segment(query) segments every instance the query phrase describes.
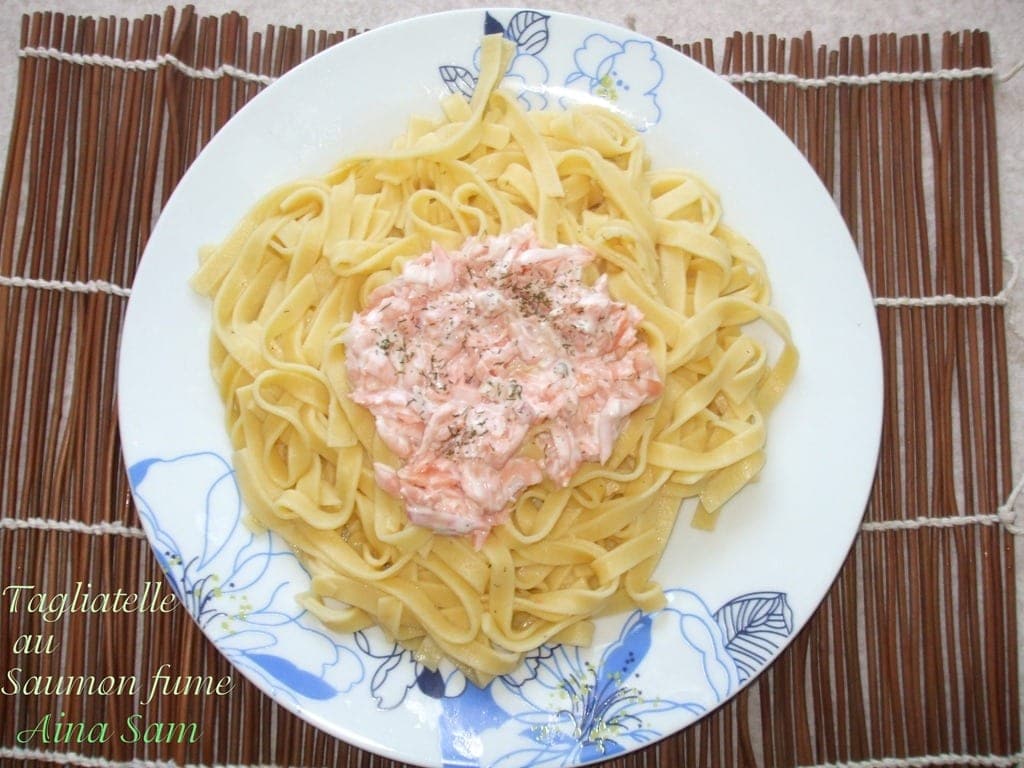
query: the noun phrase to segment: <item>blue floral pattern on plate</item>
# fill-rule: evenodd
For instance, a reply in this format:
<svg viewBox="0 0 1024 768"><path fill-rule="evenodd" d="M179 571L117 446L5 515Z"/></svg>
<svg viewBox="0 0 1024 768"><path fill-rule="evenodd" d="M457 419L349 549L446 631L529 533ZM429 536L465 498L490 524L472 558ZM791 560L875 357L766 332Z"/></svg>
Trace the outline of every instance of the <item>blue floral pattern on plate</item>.
<svg viewBox="0 0 1024 768"><path fill-rule="evenodd" d="M224 458L212 452L198 452L167 459L150 458L129 466L129 476L139 513L148 528L153 549L179 600L222 653L233 663L264 682L275 695L300 703L303 699L326 700L345 693L362 681L366 673L360 655L336 640L297 604L295 597L310 580L292 552L275 535L254 533L242 523L242 504L232 468ZM164 499L169 485L179 495L184 488L192 497L180 508L173 510L156 509L150 499ZM305 647L314 647L315 655L300 659L290 655L289 646L299 637ZM202 532L198 553L193 545L196 528Z"/></svg>
<svg viewBox="0 0 1024 768"><path fill-rule="evenodd" d="M661 117L661 109L658 103L658 89L663 80L664 72L654 46L650 41L638 39L619 41L598 32L587 36L574 54L575 69L565 81L566 86L580 85L592 94L606 99L631 117L636 127L645 127L659 123Z"/></svg>
<svg viewBox="0 0 1024 768"><path fill-rule="evenodd" d="M128 468L134 495L159 560L181 602L223 654L278 696L300 704L306 700L330 700L348 693L366 695L383 713L414 702L440 702L439 750L444 766L562 766L607 758L661 738L676 729L681 715L692 722L729 698L776 654L793 633L793 616L784 593L765 591L740 595L713 611L697 593L681 588L667 590L667 607L649 615L636 610L625 619L616 637L599 652L564 646L544 646L528 656L520 669L479 689L450 665L431 671L378 630L359 631L350 636L331 635L294 600L308 585L308 576L290 550L272 534L251 532L243 523L240 493L229 461L214 452L195 452L167 459L149 458ZM646 695L645 689L664 689L664 668L645 661L670 657L681 679L701 681L672 697ZM175 497L165 491L168 486L189 489L185 503L175 510L157 509L153 500ZM498 755L487 751L488 732L500 737L492 742L517 745Z"/></svg>
<svg viewBox="0 0 1024 768"><path fill-rule="evenodd" d="M504 23L489 11L484 14L483 29L484 34L501 34L516 47L505 78L526 109L542 109L548 106L550 93L576 90L600 98L629 119L638 130L645 130L661 121L661 108L658 102L658 92L664 78L664 71L655 45L648 40L637 38L616 39L600 33L587 35L575 49L571 63L549 60L550 16L534 10L522 10L515 13ZM475 88L480 67L478 46L472 55L472 68L454 62L437 67L440 78L449 91L471 97ZM552 77L552 71L566 73L560 77ZM563 104L572 99L564 97L558 100Z"/></svg>

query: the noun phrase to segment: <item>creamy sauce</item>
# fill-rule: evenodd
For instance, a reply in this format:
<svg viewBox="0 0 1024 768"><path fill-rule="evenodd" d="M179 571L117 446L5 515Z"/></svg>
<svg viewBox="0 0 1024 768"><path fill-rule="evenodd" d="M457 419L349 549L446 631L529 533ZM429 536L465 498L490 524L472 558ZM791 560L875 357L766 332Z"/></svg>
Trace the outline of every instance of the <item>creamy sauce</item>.
<svg viewBox="0 0 1024 768"><path fill-rule="evenodd" d="M404 463L398 469L375 463L376 481L385 491L403 500L411 522L443 533L473 534L479 546L492 526L505 522L512 502L527 487L547 477L564 487L583 461L606 462L629 414L661 393L662 384L647 347L637 333L640 310L609 298L604 275L588 286L583 281L583 267L595 257L579 246L540 247L529 226L485 241L469 240L459 252L447 252L439 247L407 264L400 276L372 293L366 309L354 317L344 336L352 400L371 410L381 439Z"/></svg>

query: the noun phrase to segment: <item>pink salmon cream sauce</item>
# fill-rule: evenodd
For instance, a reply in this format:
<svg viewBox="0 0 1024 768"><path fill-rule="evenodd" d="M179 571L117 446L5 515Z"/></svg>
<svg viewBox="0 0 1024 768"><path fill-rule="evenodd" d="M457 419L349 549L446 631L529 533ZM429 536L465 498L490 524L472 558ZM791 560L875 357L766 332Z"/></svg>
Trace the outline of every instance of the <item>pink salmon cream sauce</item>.
<svg viewBox="0 0 1024 768"><path fill-rule="evenodd" d="M583 268L595 255L581 246L541 247L529 225L483 241L472 238L457 252L448 252L438 246L406 265L401 275L372 292L365 310L355 315L343 336L352 400L372 412L380 439L404 463L396 469L380 462L374 464L376 481L385 492L403 500L410 522L441 533L471 535L478 548L491 528L504 522L517 495L546 476L564 488L582 462L606 462L629 415L662 392L663 385L647 346L636 332L643 316L635 306L611 300L603 274L590 287L583 281ZM532 441L541 451L523 451Z"/></svg>

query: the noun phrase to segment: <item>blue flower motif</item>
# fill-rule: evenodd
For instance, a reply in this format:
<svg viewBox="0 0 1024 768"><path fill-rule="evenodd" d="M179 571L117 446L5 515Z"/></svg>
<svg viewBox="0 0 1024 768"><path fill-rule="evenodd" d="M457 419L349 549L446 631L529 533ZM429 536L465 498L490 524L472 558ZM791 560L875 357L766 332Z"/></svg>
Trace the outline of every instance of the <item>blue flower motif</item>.
<svg viewBox="0 0 1024 768"><path fill-rule="evenodd" d="M479 766L483 749L481 735L484 731L498 727L507 722L508 714L494 702L489 688L481 689L467 682L465 676L446 661L436 670L424 667L412 653L396 643L386 640L381 632L373 630L356 632L357 645L363 653L378 662L370 678L371 695L380 709L394 709L401 705L412 692L440 701L442 709L439 725L441 750L445 768Z"/></svg>
<svg viewBox="0 0 1024 768"><path fill-rule="evenodd" d="M356 633L350 638L334 637L295 603L294 594L308 585L308 576L290 550L272 535L252 533L242 522L242 506L232 467L217 453L199 452L168 459L146 459L130 466L129 475L140 513L150 531L155 551L178 597L222 653L274 695L298 705L332 699L349 692L370 698L380 710L395 710L403 704L436 713L441 757L447 768L489 765L494 767L563 765L596 761L642 746L697 718L735 693L741 684L762 669L793 634L794 623L785 593L765 591L739 595L712 612L697 593L682 589L667 590L668 606L651 614L631 613L612 642L600 652L565 646L544 646L531 653L515 673L495 679L485 688L475 687L449 662L432 671L376 628ZM670 659L672 677L686 682L686 687L666 694L665 662ZM505 745L503 753L491 754L487 744Z"/></svg>
<svg viewBox="0 0 1024 768"><path fill-rule="evenodd" d="M128 472L140 515L151 530L155 553L180 601L216 646L230 660L264 683L273 693L298 703L304 699L325 700L350 690L364 678L363 663L355 652L338 643L294 601L296 592L308 583L308 576L290 550L269 533L255 534L242 523L242 504L232 468L224 458L213 452L198 452L167 459L151 458L133 464Z"/></svg>
<svg viewBox="0 0 1024 768"><path fill-rule="evenodd" d="M669 606L655 614L632 613L626 621L616 641L609 645L596 662L588 660L586 650L564 647L544 648L529 657L519 673L497 679L491 687L495 704L508 712L519 735L533 744L507 753L494 762L495 766L563 765L608 758L654 740L671 730L681 711L693 720L735 692L739 675L714 617L697 595L684 590L671 590ZM643 662L650 656L673 659L673 673L679 672L686 679L705 680L705 685L687 691L687 696L676 699L646 696L643 690L665 672Z"/></svg>
<svg viewBox="0 0 1024 768"><path fill-rule="evenodd" d="M548 100L544 87L550 76L548 67L541 57L549 41L548 15L536 11L525 10L516 12L505 25L489 13L485 13L484 34L500 34L513 43L515 50L505 75L506 80L517 94L525 109L542 109L547 107ZM480 69L481 49L478 45L473 55L473 70L457 64L444 65L438 68L442 80L451 93L459 93L470 99L475 89Z"/></svg>
<svg viewBox="0 0 1024 768"><path fill-rule="evenodd" d="M638 129L643 130L659 122L661 115L657 91L664 77L664 71L654 46L650 41L637 39L622 41L614 40L599 32L587 36L574 53L575 70L566 78L565 85L584 88L590 93L607 100L631 119Z"/></svg>

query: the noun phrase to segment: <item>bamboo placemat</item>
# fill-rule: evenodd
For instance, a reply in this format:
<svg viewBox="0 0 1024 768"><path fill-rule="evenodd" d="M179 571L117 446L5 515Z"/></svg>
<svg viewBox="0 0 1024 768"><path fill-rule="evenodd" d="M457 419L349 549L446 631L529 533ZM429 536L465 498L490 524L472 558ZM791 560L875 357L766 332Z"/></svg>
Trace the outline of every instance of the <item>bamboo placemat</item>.
<svg viewBox="0 0 1024 768"><path fill-rule="evenodd" d="M883 343L887 405L879 467L861 535L822 607L775 665L730 703L686 731L609 766L1009 766L1021 763L1012 503L1002 252L993 91L997 86L984 31L928 36L843 37L836 45L750 34L676 47L731 79L794 139L832 192L857 242L875 295ZM0 208L0 586L31 585L36 593L140 591L163 580L140 530L120 457L115 407L115 363L128 288L152 225L176 182L214 132L266 84L305 58L355 32L323 33L283 27L252 30L240 15L200 19L188 8L142 19L88 19L41 12L23 18L18 93ZM0 693L0 760L4 766L61 763L92 766L165 764L394 765L322 734L281 709L236 674L234 691L224 696L162 696L143 706L143 696ZM0 692L16 667L22 675L149 676L164 663L178 675L232 676L232 669L180 608L168 613L77 613L49 623L24 604L13 610L10 591L0 599ZM151 722L198 722L203 737L196 744L54 743L16 738L50 714L53 723L120 723L137 712Z"/></svg>

